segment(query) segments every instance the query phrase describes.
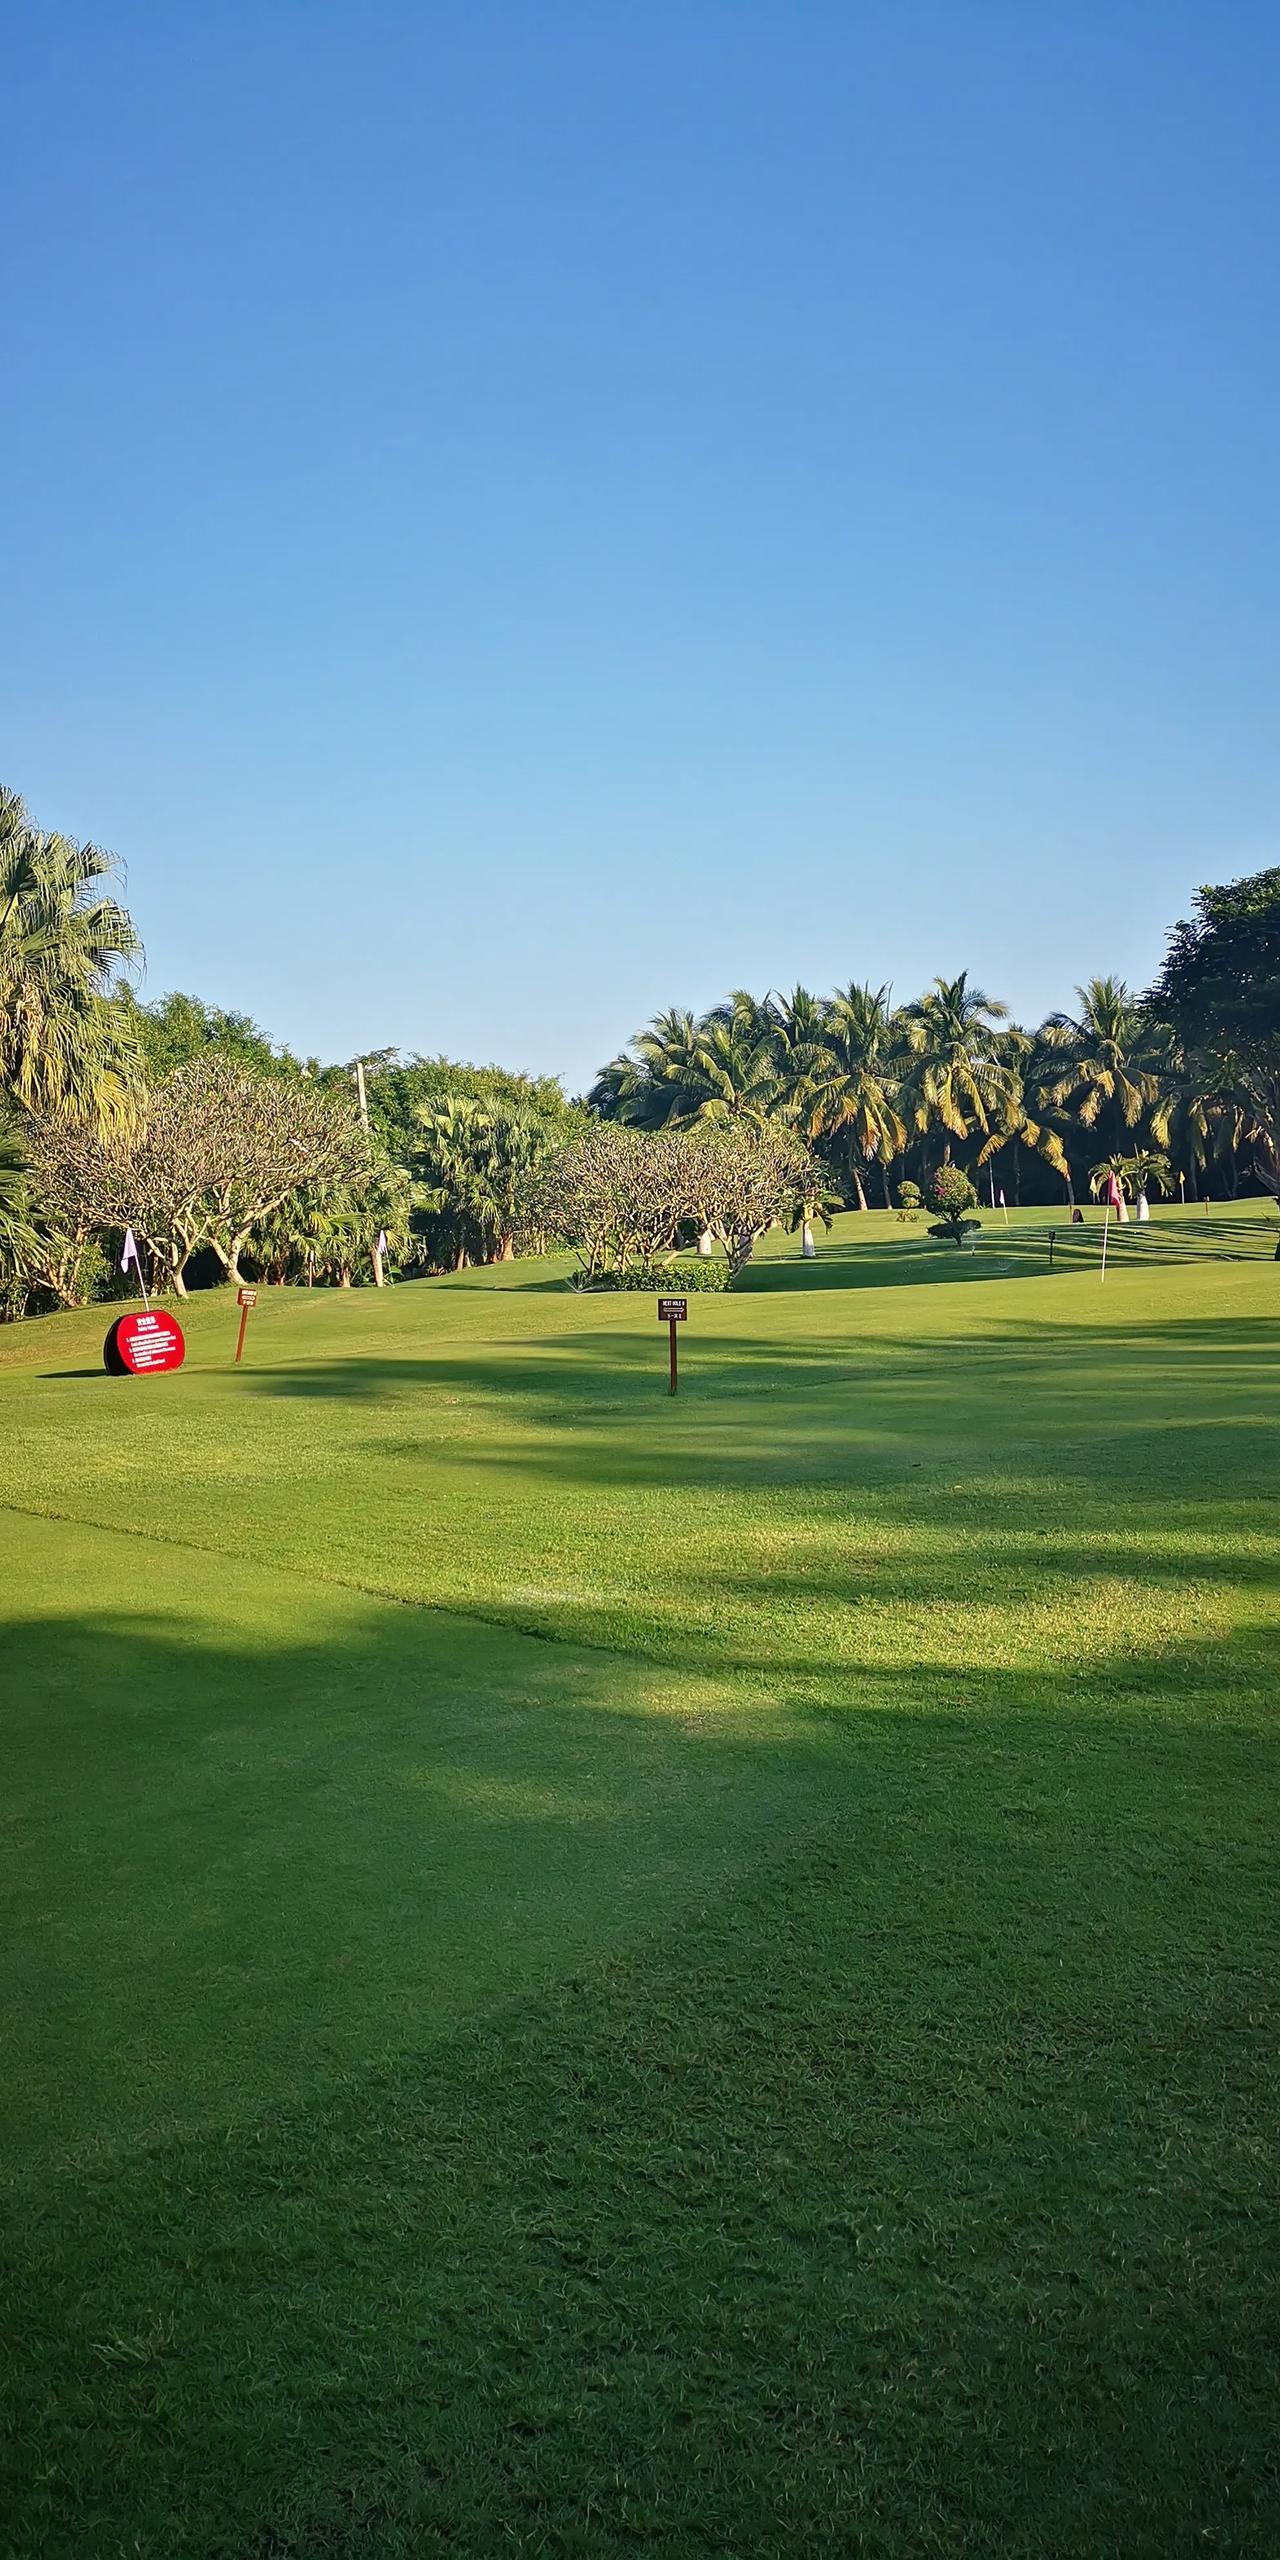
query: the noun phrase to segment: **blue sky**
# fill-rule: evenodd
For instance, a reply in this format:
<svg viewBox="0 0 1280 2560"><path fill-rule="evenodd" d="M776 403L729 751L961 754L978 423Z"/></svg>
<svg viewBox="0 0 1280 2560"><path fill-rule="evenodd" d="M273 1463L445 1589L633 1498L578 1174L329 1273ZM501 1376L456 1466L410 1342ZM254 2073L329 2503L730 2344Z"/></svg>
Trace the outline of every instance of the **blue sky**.
<svg viewBox="0 0 1280 2560"><path fill-rule="evenodd" d="M42 819L118 849L149 954L146 992L188 987L327 1057L389 1042L562 1072L576 1086L658 1007L747 986L890 978L901 996L961 967L1035 1019L1094 968L1146 979L1195 884L1280 859L1277 229L1280 17L1271 0L1032 1L467 0L467 7L220 0L210 7L51 4L11 15L6 35L5 371L0 447L5 569L0 768Z"/></svg>

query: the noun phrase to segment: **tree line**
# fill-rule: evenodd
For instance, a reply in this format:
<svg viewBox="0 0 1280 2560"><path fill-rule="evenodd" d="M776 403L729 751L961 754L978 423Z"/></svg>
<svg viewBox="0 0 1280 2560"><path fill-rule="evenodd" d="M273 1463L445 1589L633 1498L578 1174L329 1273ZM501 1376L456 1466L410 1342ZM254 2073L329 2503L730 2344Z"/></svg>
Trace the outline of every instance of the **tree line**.
<svg viewBox="0 0 1280 2560"><path fill-rule="evenodd" d="M1206 1188L1235 1197L1242 1189L1276 1191L1280 1126L1280 873L1279 869L1199 896L1195 921L1177 926L1160 980L1141 997L1116 976L1096 976L1075 991L1075 1004L1028 1030L963 973L898 1006L887 986L853 982L824 998L799 985L787 995L736 993L700 1016L676 1008L660 1015L597 1078L588 1100L596 1113L640 1129L778 1121L800 1131L854 1207L893 1206L904 1183L918 1188L956 1161L981 1191L1005 1192L1010 1202L1075 1200L1077 1187L1098 1190L1113 1172L1124 1188L1172 1191L1196 1200Z"/></svg>
<svg viewBox="0 0 1280 2560"><path fill-rule="evenodd" d="M111 855L37 825L17 793L0 789L0 1313L10 1316L123 1292L118 1240L132 1225L158 1283L175 1291L227 1278L347 1286L379 1276L378 1239L400 1270L458 1268L569 1240L595 1283L689 1244L737 1262L763 1227L783 1217L805 1233L841 1206L893 1205L953 1167L1011 1201L1065 1198L1115 1172L1124 1186L1184 1193L1276 1190L1280 1121L1280 867L1199 893L1192 918L1175 927L1155 986L1139 995L1114 976L1091 979L1066 1008L1028 1030L962 973L899 1005L887 986L853 982L828 995L737 992L702 1015L674 1008L657 1018L574 1100L555 1079L384 1050L353 1066L297 1056L243 1015L180 993L144 1004L131 981L143 952Z"/></svg>

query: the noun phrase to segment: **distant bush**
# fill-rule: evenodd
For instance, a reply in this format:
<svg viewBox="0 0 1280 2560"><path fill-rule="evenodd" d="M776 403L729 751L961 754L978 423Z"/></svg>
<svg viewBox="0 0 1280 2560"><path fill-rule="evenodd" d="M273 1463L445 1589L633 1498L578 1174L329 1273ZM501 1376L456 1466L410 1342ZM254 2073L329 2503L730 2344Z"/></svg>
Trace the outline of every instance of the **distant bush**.
<svg viewBox="0 0 1280 2560"><path fill-rule="evenodd" d="M583 1271L573 1275L571 1285L585 1291L605 1290L667 1294L721 1293L731 1287L735 1275L727 1259L699 1258L688 1262L634 1265L624 1270L590 1276Z"/></svg>

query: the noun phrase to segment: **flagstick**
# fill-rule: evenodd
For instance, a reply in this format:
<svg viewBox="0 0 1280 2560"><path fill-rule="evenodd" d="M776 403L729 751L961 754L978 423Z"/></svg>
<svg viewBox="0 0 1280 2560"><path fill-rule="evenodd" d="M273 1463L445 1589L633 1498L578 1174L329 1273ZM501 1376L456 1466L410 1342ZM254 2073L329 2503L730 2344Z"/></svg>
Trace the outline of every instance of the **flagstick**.
<svg viewBox="0 0 1280 2560"><path fill-rule="evenodd" d="M1104 1230L1102 1248L1100 1280L1105 1282L1108 1231L1109 1226L1110 1202L1108 1198L1104 1212Z"/></svg>

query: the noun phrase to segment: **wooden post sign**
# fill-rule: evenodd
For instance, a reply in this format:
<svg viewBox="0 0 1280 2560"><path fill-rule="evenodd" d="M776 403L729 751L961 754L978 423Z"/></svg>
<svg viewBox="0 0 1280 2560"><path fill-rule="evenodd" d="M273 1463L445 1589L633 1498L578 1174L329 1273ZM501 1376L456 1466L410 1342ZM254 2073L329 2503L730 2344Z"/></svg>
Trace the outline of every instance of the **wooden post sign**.
<svg viewBox="0 0 1280 2560"><path fill-rule="evenodd" d="M237 1302L240 1309L240 1319L235 1358L237 1365L242 1360L248 1314L257 1304L257 1288L242 1286L238 1292Z"/></svg>
<svg viewBox="0 0 1280 2560"><path fill-rule="evenodd" d="M687 1297L659 1297L657 1304L658 1321L667 1323L669 1328L670 1354L669 1393L674 1396L678 1390L677 1325L687 1319Z"/></svg>
<svg viewBox="0 0 1280 2560"><path fill-rule="evenodd" d="M185 1359L185 1341L176 1317L161 1309L123 1315L111 1326L104 1345L104 1366L111 1375L142 1375L178 1369Z"/></svg>

